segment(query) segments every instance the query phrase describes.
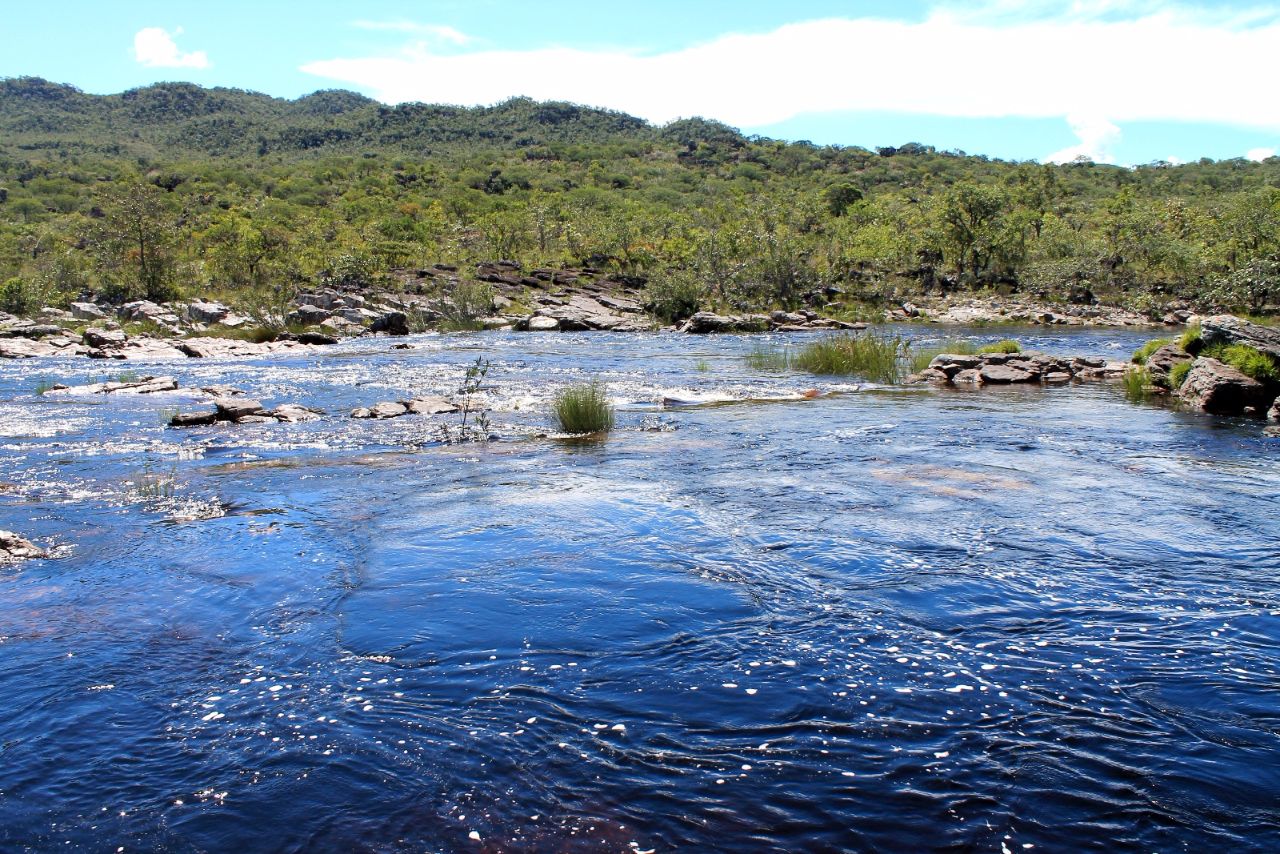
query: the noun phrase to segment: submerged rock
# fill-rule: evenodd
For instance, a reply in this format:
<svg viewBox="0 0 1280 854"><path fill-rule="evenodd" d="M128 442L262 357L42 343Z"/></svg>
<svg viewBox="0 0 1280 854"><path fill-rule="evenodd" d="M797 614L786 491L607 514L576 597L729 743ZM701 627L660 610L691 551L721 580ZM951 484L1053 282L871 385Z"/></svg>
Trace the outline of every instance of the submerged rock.
<svg viewBox="0 0 1280 854"><path fill-rule="evenodd" d="M169 422L169 426L176 427L183 427L202 426L214 424L217 420L217 412L197 412L195 413L180 413L173 415Z"/></svg>
<svg viewBox="0 0 1280 854"><path fill-rule="evenodd" d="M459 411L459 407L442 397L424 397L402 402L408 413L423 415L447 414Z"/></svg>
<svg viewBox="0 0 1280 854"><path fill-rule="evenodd" d="M41 558L46 557L46 552L31 542L12 532L0 530L0 564L7 564L16 563L23 560Z"/></svg>
<svg viewBox="0 0 1280 854"><path fill-rule="evenodd" d="M1233 367L1212 358L1202 357L1196 358L1178 393L1190 406L1211 414L1241 414L1247 408L1254 408L1261 413L1271 402L1264 385Z"/></svg>

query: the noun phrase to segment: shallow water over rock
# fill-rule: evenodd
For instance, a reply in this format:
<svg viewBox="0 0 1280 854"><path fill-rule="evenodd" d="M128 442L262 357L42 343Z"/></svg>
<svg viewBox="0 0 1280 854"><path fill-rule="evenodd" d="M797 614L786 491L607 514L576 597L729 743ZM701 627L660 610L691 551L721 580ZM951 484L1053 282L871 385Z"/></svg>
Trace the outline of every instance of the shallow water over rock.
<svg viewBox="0 0 1280 854"><path fill-rule="evenodd" d="M931 849L1275 850L1280 844L1280 440L1263 438L1260 424L1129 405L1115 385L900 390L747 368L742 358L761 338L483 333L350 342L302 357L264 361L177 361L154 367L182 389L147 395L35 396L39 383L80 385L112 378L101 365L73 359L0 364L0 524L53 550L52 558L0 569L0 848L7 850L402 850ZM353 421L348 412L380 401L454 392L477 355L492 360L485 391L498 441L442 446L438 427L456 414ZM603 442L549 439L548 399L560 383L598 373L620 404L617 432ZM194 388L233 385L268 407L292 402L328 413L318 421L166 429L172 412L212 405ZM1022 343L1052 353L1122 358L1149 335L1129 331L1028 331ZM776 401L660 409L660 399L780 398Z"/></svg>

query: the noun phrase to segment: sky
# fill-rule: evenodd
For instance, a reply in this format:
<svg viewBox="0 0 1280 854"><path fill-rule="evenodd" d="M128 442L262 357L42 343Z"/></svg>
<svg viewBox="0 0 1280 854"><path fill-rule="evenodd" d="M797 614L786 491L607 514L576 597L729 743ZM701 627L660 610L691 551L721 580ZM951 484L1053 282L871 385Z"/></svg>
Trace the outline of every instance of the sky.
<svg viewBox="0 0 1280 854"><path fill-rule="evenodd" d="M282 2L259 0L101 2L0 0L0 77L38 76L95 93L112 93L164 80L243 88L291 98L320 89L349 88L391 104L409 101L477 105L522 95L618 109L660 124L689 115L717 119L751 134L828 144L876 147L914 142L1006 159L1064 162L1077 157L1121 165L1244 157L1261 160L1280 152L1280 100L1274 92L1280 58L1280 6L1273 2L1154 2L1150 0L859 2L828 0L642 0L624 5L582 0L389 0Z"/></svg>

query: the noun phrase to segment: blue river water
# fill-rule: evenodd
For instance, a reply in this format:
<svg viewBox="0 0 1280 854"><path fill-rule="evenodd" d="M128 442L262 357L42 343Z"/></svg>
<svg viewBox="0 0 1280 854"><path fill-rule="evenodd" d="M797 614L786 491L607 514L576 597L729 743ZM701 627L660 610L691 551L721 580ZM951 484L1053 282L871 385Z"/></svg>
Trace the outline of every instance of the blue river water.
<svg viewBox="0 0 1280 854"><path fill-rule="evenodd" d="M1113 384L954 391L872 385L751 369L743 359L761 337L486 333L360 340L290 358L144 364L42 359L0 364L0 525L54 548L53 558L0 569L0 851L357 851L970 850L1002 852L1280 850L1280 446L1256 423L1131 404ZM166 429L170 412L208 407L197 395L36 395L39 384L95 382L123 370L172 376L185 388L233 384L269 405L294 401L329 413L314 423ZM350 420L351 408L426 393L452 393L477 355L492 360L485 390L496 441L442 445L438 426L454 416ZM619 405L617 430L602 442L549 437L548 398L566 381L602 378ZM1013 330L1034 349L1124 358L1148 332ZM815 387L824 397L662 410L663 395L778 396ZM1012 334L965 330L980 341Z"/></svg>

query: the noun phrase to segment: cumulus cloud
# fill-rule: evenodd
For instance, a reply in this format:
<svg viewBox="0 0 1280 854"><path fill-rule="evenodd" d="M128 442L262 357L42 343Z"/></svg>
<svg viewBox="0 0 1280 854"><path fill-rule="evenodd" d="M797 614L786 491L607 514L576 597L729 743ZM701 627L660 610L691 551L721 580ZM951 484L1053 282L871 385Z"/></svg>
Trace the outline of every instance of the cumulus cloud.
<svg viewBox="0 0 1280 854"><path fill-rule="evenodd" d="M1065 163L1081 159L1099 163L1111 164L1115 162L1111 147L1121 138L1121 130L1115 124L1100 116L1068 116L1069 127L1079 140L1078 144L1050 154L1045 160L1054 163Z"/></svg>
<svg viewBox="0 0 1280 854"><path fill-rule="evenodd" d="M1131 121L1191 121L1280 130L1280 99L1258 97L1257 83L1274 77L1274 57L1280 53L1280 14L1172 6L1147 0L1079 0L1066 11L1045 12L1049 4L1001 1L977 11L938 7L922 21L841 18L793 23L762 34L726 34L708 42L666 52L548 47L514 50L482 48L441 50L420 39L391 54L323 59L302 65L303 72L355 86L388 103L415 101L489 105L517 94L621 109L658 123L699 114L747 128L771 125L804 114L838 111L881 111L955 117L1067 118L1081 142L1051 156L1058 160L1083 156L1106 163L1120 134L1116 123Z"/></svg>
<svg viewBox="0 0 1280 854"><path fill-rule="evenodd" d="M211 65L205 51L181 52L175 41L175 37L182 34L182 27L177 28L172 34L160 27L149 27L138 31L135 35L133 48L136 61L149 67L208 69Z"/></svg>
<svg viewBox="0 0 1280 854"><path fill-rule="evenodd" d="M1276 149L1271 147L1261 147L1251 149L1245 153L1246 159L1256 162L1260 162L1276 156Z"/></svg>

